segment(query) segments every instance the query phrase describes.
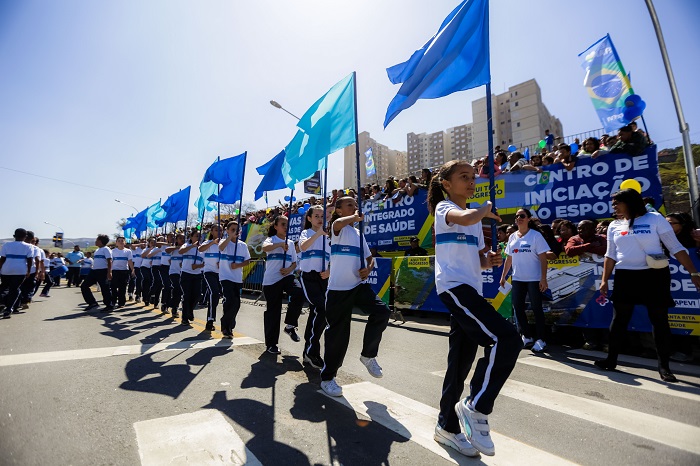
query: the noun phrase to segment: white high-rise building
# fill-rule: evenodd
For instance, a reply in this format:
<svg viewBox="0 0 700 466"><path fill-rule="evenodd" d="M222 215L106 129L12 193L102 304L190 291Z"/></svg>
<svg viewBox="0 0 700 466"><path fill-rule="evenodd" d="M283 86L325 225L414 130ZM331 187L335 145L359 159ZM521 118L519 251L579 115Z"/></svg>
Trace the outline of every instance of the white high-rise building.
<svg viewBox="0 0 700 466"><path fill-rule="evenodd" d="M360 151L360 181L362 185L369 183L378 183L381 187L389 176L399 176L406 173L406 152L391 149L371 138L369 132L364 131L358 134L358 139ZM344 148L344 183L345 187L357 187L356 155L355 146L354 144ZM376 170L376 174L371 176L367 179L365 167L366 158L365 153L371 146Z"/></svg>

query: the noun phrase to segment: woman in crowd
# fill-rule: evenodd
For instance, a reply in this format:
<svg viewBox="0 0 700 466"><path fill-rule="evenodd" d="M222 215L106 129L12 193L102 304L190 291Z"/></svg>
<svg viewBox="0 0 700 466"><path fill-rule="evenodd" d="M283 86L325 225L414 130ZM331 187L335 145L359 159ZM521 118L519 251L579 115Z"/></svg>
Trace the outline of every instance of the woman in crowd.
<svg viewBox="0 0 700 466"><path fill-rule="evenodd" d="M555 230L558 236L558 241L564 246L566 245L569 239L577 234L577 229L575 225L571 221L567 220L562 220L558 225Z"/></svg>
<svg viewBox="0 0 700 466"><path fill-rule="evenodd" d="M132 250L132 257L135 275L130 280L128 290L129 300L135 299L137 303L141 302L142 284L142 276L141 271L142 259L141 255L143 251L141 244L131 244L130 246Z"/></svg>
<svg viewBox="0 0 700 466"><path fill-rule="evenodd" d="M476 175L470 164L462 161L450 161L445 164L433 179L428 198L429 211L435 215L435 283L439 297L450 313L449 349L447 367L443 385L439 416L434 436L436 441L468 456L478 456L479 452L490 456L496 453L490 434L488 415L492 412L495 399L515 366L522 342L515 328L494 309L482 295L482 269L501 266L501 255L490 251L484 256L481 252L485 246L481 221L484 217L501 220L493 211L490 201L477 209L467 209L467 199L474 195ZM483 347L483 357L479 360L469 385L470 397L460 399L479 346ZM460 431L460 424L467 436Z"/></svg>
<svg viewBox="0 0 700 466"><path fill-rule="evenodd" d="M672 227L660 214L647 211L641 194L631 188L614 193L612 204L615 219L609 226L607 236L608 243L600 289L600 294L607 297L609 280L614 268L615 273L612 299L614 310L611 326L608 358L594 362L596 366L605 370L615 369L622 344L635 305L644 305L653 327L653 334L658 356L658 370L662 380L675 383L676 377L672 374L669 365L671 331L668 321L668 308L675 306L671 293L671 277L668 263L658 257L662 255L662 243L690 274L693 284L700 290L700 276L683 246L678 242Z"/></svg>
<svg viewBox="0 0 700 466"><path fill-rule="evenodd" d="M304 229L301 233L299 240L301 255L299 266L300 272L300 282L306 298L310 305L310 311L304 335L305 342L304 353L304 362L319 370L324 366L320 350L320 339L326 325L326 317L325 304L329 273L329 262L331 249L326 232L323 227L323 210L321 206L313 206L306 212Z"/></svg>
<svg viewBox="0 0 700 466"><path fill-rule="evenodd" d="M263 280L263 291L267 304L264 314L264 322L265 344L269 353L274 354L281 354L278 346L282 305L285 292L290 299L286 314L284 331L294 342L301 341L296 331L304 300L303 292L293 273L297 265L297 257L293 241L287 239L287 230L288 220L286 216L278 216L268 229L268 237L263 243L262 249L266 254L265 270Z"/></svg>
<svg viewBox="0 0 700 466"><path fill-rule="evenodd" d="M359 230L352 225L362 220L357 204L353 198L343 197L337 201L334 212L330 220L331 250L331 267L326 298L326 320L324 364L321 374L321 389L330 396L342 396L342 388L335 379L337 372L341 367L349 345L351 325L352 310L355 305L369 315L365 329L360 360L374 378L381 378L384 374L376 359L382 335L388 323L390 311L386 305L375 293L366 281L374 265L374 261L366 242L361 240Z"/></svg>
<svg viewBox="0 0 700 466"><path fill-rule="evenodd" d="M79 260L80 266L80 273L76 283L76 287L77 286L81 285L83 281L87 278L92 268L94 261L92 257L92 252L86 252L84 258Z"/></svg>
<svg viewBox="0 0 700 466"><path fill-rule="evenodd" d="M236 325L236 319L241 303L241 292L243 285L243 268L250 263L250 256L247 244L238 239L239 226L237 221L230 221L226 226L227 237L219 243L218 248L221 253L221 259L219 263L219 276L223 294L223 311L221 319L221 330L224 338L233 338L233 331Z"/></svg>
<svg viewBox="0 0 700 466"><path fill-rule="evenodd" d="M190 325L190 322L194 320L194 308L200 295L201 289L201 276L204 265L203 257L199 253L197 249L199 242L200 235L199 231L193 229L190 234L189 240L179 249L182 259L180 282L183 297L181 325Z"/></svg>
<svg viewBox="0 0 700 466"><path fill-rule="evenodd" d="M577 155L582 156L590 156L594 153L599 150L600 146L600 141L594 137L590 137L583 141L583 146Z"/></svg>
<svg viewBox="0 0 700 466"><path fill-rule="evenodd" d="M182 297L182 289L180 283L183 256L180 252L180 248L184 245L185 237L183 233L178 233L175 237L175 243L166 248L166 252L170 254L169 279L171 286L171 290L169 300L166 304L166 313L168 308L170 308L174 318L178 317L178 310Z"/></svg>
<svg viewBox="0 0 700 466"><path fill-rule="evenodd" d="M206 330L213 331L215 328L214 323L216 320L216 313L221 293L221 286L219 278L219 270L221 254L218 247L221 240L221 230L219 225L213 225L210 231L207 239L198 249L200 253L204 256L204 283L207 288L208 302L208 308Z"/></svg>
<svg viewBox="0 0 700 466"><path fill-rule="evenodd" d="M512 283L512 301L524 346L536 353L542 352L547 348L544 340L546 327L542 304L542 292L547 291L547 254L551 249L532 218L532 214L528 209L522 208L517 211L515 219L518 231L510 236L506 250L507 256L499 285L504 286L512 265L513 270ZM529 326L525 309L528 296L535 318L535 330L534 338Z"/></svg>
<svg viewBox="0 0 700 466"><path fill-rule="evenodd" d="M151 290L153 284L152 261L151 253L157 248L155 238L149 238L141 253L141 268L140 266L142 280L141 285L144 306L148 306L150 302Z"/></svg>

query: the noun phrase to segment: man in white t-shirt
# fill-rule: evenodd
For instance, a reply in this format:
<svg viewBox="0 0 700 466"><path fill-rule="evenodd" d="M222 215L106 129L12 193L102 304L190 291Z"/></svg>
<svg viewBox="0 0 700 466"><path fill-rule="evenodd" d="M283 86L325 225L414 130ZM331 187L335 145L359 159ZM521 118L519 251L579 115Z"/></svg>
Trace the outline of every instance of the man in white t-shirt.
<svg viewBox="0 0 700 466"><path fill-rule="evenodd" d="M14 234L15 242L5 243L0 251L0 309L3 313L3 318L10 318L12 311L16 312L16 308L19 302L21 284L29 276L33 260L33 251L29 245L24 242L26 235L26 230L22 228L17 228Z"/></svg>
<svg viewBox="0 0 700 466"><path fill-rule="evenodd" d="M102 311L107 312L113 311L111 287L109 282L112 278L112 254L110 249L106 246L109 241L109 236L101 234L96 237L95 244L98 249L94 252L93 261L93 265L87 277L81 284L81 290L83 297L88 305L84 311L89 311L98 307L97 301L94 297L90 288L93 284L99 284L102 294L105 307Z"/></svg>
<svg viewBox="0 0 700 466"><path fill-rule="evenodd" d="M29 304L31 303L37 280L41 281L44 279L44 275L43 271L44 267L42 256L43 251L39 247L34 244L36 241L33 231L27 231L25 239L25 243L29 244L32 249L33 257L33 261L29 277L23 281L20 289L21 295L20 299L21 303L20 309L25 310L29 308Z"/></svg>

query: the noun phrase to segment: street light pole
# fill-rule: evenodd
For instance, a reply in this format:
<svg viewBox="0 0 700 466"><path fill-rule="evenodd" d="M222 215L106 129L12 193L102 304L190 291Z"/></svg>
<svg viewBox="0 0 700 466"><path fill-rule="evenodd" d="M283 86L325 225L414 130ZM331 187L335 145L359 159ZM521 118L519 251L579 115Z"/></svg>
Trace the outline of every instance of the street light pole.
<svg viewBox="0 0 700 466"><path fill-rule="evenodd" d="M139 212L137 208L133 206L118 199L114 199L115 202L120 203L132 208L137 213Z"/></svg>
<svg viewBox="0 0 700 466"><path fill-rule="evenodd" d="M290 115L298 120L300 120L300 118L289 111L283 107L277 102L271 99L270 104L273 106L284 111Z"/></svg>
<svg viewBox="0 0 700 466"><path fill-rule="evenodd" d="M54 226L60 230L63 235L64 233L64 229L61 227L55 224L45 221L42 223L49 225ZM61 243L62 245L64 240L62 238ZM65 248L61 247L61 251L63 251L63 249Z"/></svg>

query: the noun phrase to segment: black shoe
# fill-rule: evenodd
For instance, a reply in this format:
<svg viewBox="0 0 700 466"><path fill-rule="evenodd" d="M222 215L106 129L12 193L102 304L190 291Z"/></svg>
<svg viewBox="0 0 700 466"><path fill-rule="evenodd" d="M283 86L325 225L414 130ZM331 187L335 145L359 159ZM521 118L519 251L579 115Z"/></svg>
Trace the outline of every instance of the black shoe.
<svg viewBox="0 0 700 466"><path fill-rule="evenodd" d="M172 313L172 317L175 318L179 317L179 315L177 311L173 311Z"/></svg>
<svg viewBox="0 0 700 466"><path fill-rule="evenodd" d="M215 329L214 322L212 321L207 321L205 328L205 330L210 331L214 331Z"/></svg>
<svg viewBox="0 0 700 466"><path fill-rule="evenodd" d="M161 310L162 312L167 314L168 312L169 314L168 309L166 304L162 304L161 306Z"/></svg>
<svg viewBox="0 0 700 466"><path fill-rule="evenodd" d="M604 360L599 360L594 362L594 365L599 368L606 371L610 371L615 370L617 364L612 362L607 359L602 359Z"/></svg>
<svg viewBox="0 0 700 466"><path fill-rule="evenodd" d="M233 339L233 333L230 331L224 331L223 334L223 338L228 339Z"/></svg>
<svg viewBox="0 0 700 466"><path fill-rule="evenodd" d="M114 311L114 307L112 306L106 306L100 311L103 312L110 312Z"/></svg>
<svg viewBox="0 0 700 466"><path fill-rule="evenodd" d="M275 345L267 348L267 352L271 354L275 354L276 355L281 354L281 352L277 346Z"/></svg>
<svg viewBox="0 0 700 466"><path fill-rule="evenodd" d="M285 327L284 329L284 333L286 333L294 342L298 342L300 341L300 337L298 335L296 331L296 328L292 327Z"/></svg>
<svg viewBox="0 0 700 466"><path fill-rule="evenodd" d="M324 363L323 359L319 356L311 356L305 353L303 361L307 364L316 369L320 370L324 367Z"/></svg>
<svg viewBox="0 0 700 466"><path fill-rule="evenodd" d="M96 303L92 303L94 304L89 304L88 306L83 309L86 311L90 311L90 310L98 308L100 306Z"/></svg>
<svg viewBox="0 0 700 466"><path fill-rule="evenodd" d="M8 319L11 318L11 311L6 311L4 312L3 313L3 317L4 319Z"/></svg>
<svg viewBox="0 0 700 466"><path fill-rule="evenodd" d="M190 324L189 320L183 318L181 322L181 325L186 326L190 326Z"/></svg>
<svg viewBox="0 0 700 466"><path fill-rule="evenodd" d="M673 383L678 382L677 378L675 376L670 370L671 369L660 369L659 372L661 379L666 382Z"/></svg>

